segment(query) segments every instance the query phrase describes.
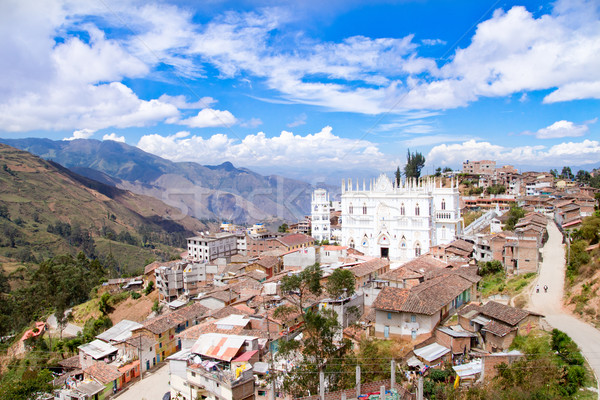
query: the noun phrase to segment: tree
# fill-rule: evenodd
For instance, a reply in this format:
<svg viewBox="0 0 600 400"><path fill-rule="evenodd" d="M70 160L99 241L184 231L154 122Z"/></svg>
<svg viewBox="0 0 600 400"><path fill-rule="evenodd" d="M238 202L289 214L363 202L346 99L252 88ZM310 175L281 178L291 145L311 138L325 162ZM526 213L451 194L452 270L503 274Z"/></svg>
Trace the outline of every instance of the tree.
<svg viewBox="0 0 600 400"><path fill-rule="evenodd" d="M109 313L111 308L109 304L110 296L111 298L110 293L107 292L103 293L100 299L98 307L103 316L105 316Z"/></svg>
<svg viewBox="0 0 600 400"><path fill-rule="evenodd" d="M570 167L566 166L564 166L560 175L561 178L566 179L572 180L573 178L574 177Z"/></svg>
<svg viewBox="0 0 600 400"><path fill-rule="evenodd" d="M0 218L10 219L10 214L7 206L3 204L0 204Z"/></svg>
<svg viewBox="0 0 600 400"><path fill-rule="evenodd" d="M332 298L336 299L340 298L344 295L348 297L352 296L355 291L355 279L354 275L351 271L344 269L338 268L330 275L327 281L326 288L327 291Z"/></svg>
<svg viewBox="0 0 600 400"><path fill-rule="evenodd" d="M396 186L400 186L401 178L402 173L398 165L396 172L395 173Z"/></svg>
<svg viewBox="0 0 600 400"><path fill-rule="evenodd" d="M583 170L579 170L576 175L576 180L581 183L589 183L591 180L591 174L587 171Z"/></svg>
<svg viewBox="0 0 600 400"><path fill-rule="evenodd" d="M506 192L506 187L502 185L498 184L494 184L486 188L486 191L487 193L492 195L503 194Z"/></svg>
<svg viewBox="0 0 600 400"><path fill-rule="evenodd" d="M443 168L440 167L436 168L435 173L435 175L436 177L440 177L442 173L442 169Z"/></svg>
<svg viewBox="0 0 600 400"><path fill-rule="evenodd" d="M278 307L273 315L277 318L285 320L292 317L301 321L303 329L302 338L283 338L279 339L279 350L276 356L285 360L293 359L297 360L293 369L285 373L282 378L284 391L291 394L295 397L300 397L309 393L316 393L318 389L318 379L314 379L321 371L325 372L329 391L337 390L341 381L341 374L333 372L339 371L343 363L338 359L343 358L349 347L345 338L339 347L334 339L340 328L336 313L331 309L315 310L308 303L308 298L319 296L322 291L320 281L322 274L318 263L308 267L299 273L283 277L281 284L281 291L290 304ZM336 358L335 363L329 363L330 358Z"/></svg>
<svg viewBox="0 0 600 400"><path fill-rule="evenodd" d="M289 228L287 223L283 223L283 224L279 226L278 231L279 232L286 233L288 231L288 227Z"/></svg>
<svg viewBox="0 0 600 400"><path fill-rule="evenodd" d="M555 178L559 177L558 176L558 172L557 169L550 169L550 171L549 171L551 175Z"/></svg>
<svg viewBox="0 0 600 400"><path fill-rule="evenodd" d="M510 208L509 211L509 216L505 225L504 230L512 231L519 220L525 216L525 210L522 208L513 203Z"/></svg>
<svg viewBox="0 0 600 400"><path fill-rule="evenodd" d="M453 171L452 168L448 167L445 167L443 170L444 173L451 172Z"/></svg>
<svg viewBox="0 0 600 400"><path fill-rule="evenodd" d="M422 154L418 152L412 153L408 149L407 156L407 162L404 169L405 175L408 178L419 178L420 176L421 170L424 166L425 162L425 158Z"/></svg>

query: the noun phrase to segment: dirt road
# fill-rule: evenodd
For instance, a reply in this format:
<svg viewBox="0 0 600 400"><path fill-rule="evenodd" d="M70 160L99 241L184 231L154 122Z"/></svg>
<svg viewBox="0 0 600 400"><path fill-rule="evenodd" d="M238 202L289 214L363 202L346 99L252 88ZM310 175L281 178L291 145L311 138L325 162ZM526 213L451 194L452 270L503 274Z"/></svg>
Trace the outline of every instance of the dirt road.
<svg viewBox="0 0 600 400"><path fill-rule="evenodd" d="M549 238L543 249L543 257L537 282L540 288L539 294L535 289L536 285L533 286L528 309L545 315L548 323L553 327L565 332L577 343L588 362L594 371L597 378L600 377L600 331L594 327L574 317L561 306L564 293L565 261L565 247L562 243L562 235L552 220L547 225ZM543 285L549 286L548 293L544 292Z"/></svg>

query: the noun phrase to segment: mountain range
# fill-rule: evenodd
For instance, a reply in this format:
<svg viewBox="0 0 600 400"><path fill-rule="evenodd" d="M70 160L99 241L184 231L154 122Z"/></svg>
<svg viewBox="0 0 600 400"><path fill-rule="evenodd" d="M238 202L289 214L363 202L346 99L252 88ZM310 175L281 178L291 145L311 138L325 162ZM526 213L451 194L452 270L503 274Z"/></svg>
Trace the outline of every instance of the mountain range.
<svg viewBox="0 0 600 400"><path fill-rule="evenodd" d="M143 151L136 147L119 142L88 139L79 139L68 141L55 141L37 138L20 139L0 139L2 143L30 152L45 159L54 161L77 173L100 182L139 194L151 196L180 209L182 213L204 220L229 221L236 223L251 223L259 221L294 221L300 219L309 212L313 187L308 183L275 175L264 176L245 168L237 168L229 162L214 166L188 162L173 162Z"/></svg>
<svg viewBox="0 0 600 400"><path fill-rule="evenodd" d="M54 162L45 160L31 154L0 143L0 258L29 262L67 253L76 254L82 250L86 255L106 259L110 258L117 269L131 272L144 266L147 259L168 259L179 254L185 245L185 238L214 227L182 213L178 208L169 206L154 198L133 193L80 175Z"/></svg>

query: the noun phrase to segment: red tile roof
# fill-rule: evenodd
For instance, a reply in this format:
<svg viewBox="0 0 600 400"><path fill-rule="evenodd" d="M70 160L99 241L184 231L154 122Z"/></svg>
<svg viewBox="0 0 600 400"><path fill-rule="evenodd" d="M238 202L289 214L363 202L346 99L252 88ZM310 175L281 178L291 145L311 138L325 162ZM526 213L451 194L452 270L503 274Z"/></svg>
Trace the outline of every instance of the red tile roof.
<svg viewBox="0 0 600 400"><path fill-rule="evenodd" d="M300 233L296 233L290 234L277 239L280 242L286 246L289 247L305 244L310 244L314 242L314 238L310 236Z"/></svg>
<svg viewBox="0 0 600 400"><path fill-rule="evenodd" d="M356 277L362 277L370 274L374 272L380 271L384 269L390 265L389 259L377 258L372 260L361 263L349 269Z"/></svg>
<svg viewBox="0 0 600 400"><path fill-rule="evenodd" d="M89 367L84 370L84 372L100 382L105 385L115 380L120 378L122 374L116 366L109 365L102 361L98 361Z"/></svg>

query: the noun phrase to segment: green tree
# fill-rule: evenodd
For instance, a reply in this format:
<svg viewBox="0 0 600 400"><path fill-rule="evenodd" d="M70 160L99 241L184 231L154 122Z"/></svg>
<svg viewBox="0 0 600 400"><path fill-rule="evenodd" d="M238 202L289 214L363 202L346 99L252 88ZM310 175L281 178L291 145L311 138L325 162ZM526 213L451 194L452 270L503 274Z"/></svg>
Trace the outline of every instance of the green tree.
<svg viewBox="0 0 600 400"><path fill-rule="evenodd" d="M25 379L17 380L4 380L0 386L0 398L4 400L18 400L38 398L38 395L42 393L51 393L53 389L52 383L53 377L50 371L46 369L39 372L28 370L24 375Z"/></svg>
<svg viewBox="0 0 600 400"><path fill-rule="evenodd" d="M578 182L583 183L589 183L591 180L591 174L587 171L583 170L579 170L576 175L575 178Z"/></svg>
<svg viewBox="0 0 600 400"><path fill-rule="evenodd" d="M559 177L558 176L558 172L557 169L550 169L549 173L555 178Z"/></svg>
<svg viewBox="0 0 600 400"><path fill-rule="evenodd" d="M144 288L144 293L147 297L154 289L154 281L150 280L147 284L145 290Z"/></svg>
<svg viewBox="0 0 600 400"><path fill-rule="evenodd" d="M486 188L486 192L489 194L493 195L504 194L506 191L506 187L502 185L496 184L495 184Z"/></svg>
<svg viewBox="0 0 600 400"><path fill-rule="evenodd" d="M595 244L599 242L600 238L600 216L596 215L592 215L583 219L581 229L580 227L579 234L580 236L591 244Z"/></svg>
<svg viewBox="0 0 600 400"><path fill-rule="evenodd" d="M404 168L404 173L407 178L419 178L421 171L425 164L425 157L419 152L412 153L408 149L407 156L407 162Z"/></svg>
<svg viewBox="0 0 600 400"><path fill-rule="evenodd" d="M111 297L109 293L105 292L106 293L103 293L100 299L98 307L103 316L105 316L110 312L111 308L109 304L110 298Z"/></svg>
<svg viewBox="0 0 600 400"><path fill-rule="evenodd" d="M570 167L566 166L564 166L561 172L560 177L564 179L572 180L574 177Z"/></svg>
<svg viewBox="0 0 600 400"><path fill-rule="evenodd" d="M354 274L350 271L345 269L337 268L329 277L326 286L326 290L331 297L335 299L340 298L344 295L348 297L352 296L355 291L355 279Z"/></svg>
<svg viewBox="0 0 600 400"><path fill-rule="evenodd" d="M395 174L396 186L400 186L402 173L401 172L400 168L398 165L396 172L395 170Z"/></svg>
<svg viewBox="0 0 600 400"><path fill-rule="evenodd" d="M505 224L504 230L512 231L519 220L525 216L525 210L514 203L512 203L508 213L509 216L506 223Z"/></svg>
<svg viewBox="0 0 600 400"><path fill-rule="evenodd" d="M435 175L436 177L440 177L442 173L442 169L443 168L440 167L436 168L435 173Z"/></svg>
<svg viewBox="0 0 600 400"><path fill-rule="evenodd" d="M452 168L448 167L445 167L443 170L444 173L451 172L453 171Z"/></svg>
<svg viewBox="0 0 600 400"><path fill-rule="evenodd" d="M284 223L280 225L278 229L278 232L286 233L288 231L288 227L289 228L287 223Z"/></svg>
<svg viewBox="0 0 600 400"><path fill-rule="evenodd" d="M10 214L7 206L3 204L0 204L0 218L9 219L10 219Z"/></svg>

